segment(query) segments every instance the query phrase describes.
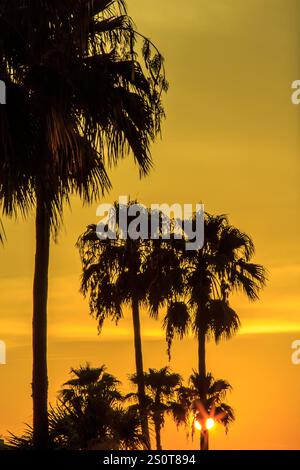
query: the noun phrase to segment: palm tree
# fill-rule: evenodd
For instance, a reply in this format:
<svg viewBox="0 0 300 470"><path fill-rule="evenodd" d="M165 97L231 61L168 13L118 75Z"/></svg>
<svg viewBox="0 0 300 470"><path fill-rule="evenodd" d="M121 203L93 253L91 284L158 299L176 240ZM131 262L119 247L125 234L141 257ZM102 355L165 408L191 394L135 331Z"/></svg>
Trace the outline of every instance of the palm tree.
<svg viewBox="0 0 300 470"><path fill-rule="evenodd" d="M147 404L148 412L153 422L155 431L156 443L156 450L162 450L161 435L161 431L164 426L165 420L165 414L172 412L175 405L176 394L177 388L181 386L182 379L179 374L171 372L170 367L165 367L159 370L149 368L149 371L144 374L145 379L144 379L147 396ZM137 381L136 376L132 376L131 380L135 385Z"/></svg>
<svg viewBox="0 0 300 470"><path fill-rule="evenodd" d="M115 411L114 428L114 441L117 449L122 450L142 450L144 447L144 440L142 432L141 433L140 419L139 415L135 407L129 407L125 409L121 406Z"/></svg>
<svg viewBox="0 0 300 470"><path fill-rule="evenodd" d="M204 401L207 393L206 368L206 341L212 337L217 344L221 339L229 339L235 334L241 324L238 315L229 305L229 295L234 291L243 291L251 301L257 300L260 291L266 283L266 272L263 266L250 262L255 251L253 242L250 237L229 224L227 217L223 215L217 216L206 214L205 221L205 242L203 248L199 250L186 252L180 251L183 274L185 278L184 298L169 302L166 316L164 322L168 345L169 355L173 338L177 335L181 338L192 328L198 342L198 373L203 388L201 396Z"/></svg>
<svg viewBox="0 0 300 470"><path fill-rule="evenodd" d="M182 273L176 251L173 247L174 240L170 243L162 238L161 223L157 229L156 238L152 240L140 237L134 240L129 237L125 237L119 224L120 216L120 210L126 211L126 217L129 227L134 218L130 214L130 208L137 205L137 201L130 201L127 206L115 203L114 208L116 237L112 238L100 238L95 225L88 226L86 232L80 236L77 245L79 249L83 270L81 289L84 295L90 294L89 300L90 312L98 321L99 332L101 332L105 319L110 318L117 323L123 316L123 306L131 306L134 338L135 361L139 403L143 433L145 437L145 447L150 448L150 439L147 414L142 347L140 313L140 307L143 305L149 308L149 314L156 319L160 308L172 293L175 285L178 292L182 289ZM152 212L139 206L141 214L145 219L145 223L150 227L150 219ZM157 214L162 219L162 212Z"/></svg>
<svg viewBox="0 0 300 470"><path fill-rule="evenodd" d="M47 305L50 234L57 235L64 202L69 201L70 193L77 193L89 204L111 186L105 168L105 163L114 164L131 150L142 174L147 174L151 166L150 144L160 131L161 120L164 114L161 102L161 92L167 89L162 57L146 38L143 47L143 59L146 67L142 67L136 44L138 37L123 0L71 0L65 3L58 0L0 0L0 79L5 80L7 92L7 106L0 106L0 199L4 214L10 216L20 211L26 216L30 209L36 207L36 249L33 294L33 377L32 382L34 443L37 448L45 448L48 444L48 426L47 403L48 398L47 357Z"/></svg>
<svg viewBox="0 0 300 470"><path fill-rule="evenodd" d="M90 292L90 313L97 318L99 332L101 332L105 319L110 318L117 323L123 316L123 307L127 305L131 306L134 338L135 361L141 422L146 448L150 448L150 441L146 407L141 333L140 316L140 305L146 300L148 279L144 269L145 256L148 245L146 241L141 239L135 240L118 238L102 240L97 237L96 225L90 225L85 233L79 238L78 245L83 267L82 283L81 287L84 295ZM116 211L120 210L116 205Z"/></svg>
<svg viewBox="0 0 300 470"><path fill-rule="evenodd" d="M92 368L88 365L70 371L73 377L65 383L60 393L56 406L50 408L49 419L50 442L53 449L77 450L132 450L141 448L142 436L140 429L138 413L132 407L127 409L123 405L125 399L119 389L120 383L115 377L107 373L104 365L98 368ZM21 437L11 435L10 443L19 448L33 448L33 437L32 428L28 427L27 432Z"/></svg>
<svg viewBox="0 0 300 470"><path fill-rule="evenodd" d="M120 382L113 376L107 373L104 366L97 368L91 368L88 364L78 369L72 369L73 378L65 383L63 388L60 393L60 404L58 408L51 416L51 430L55 437L59 436L67 438L69 447L84 449L98 448L107 449L114 447L118 445L116 437L115 426L120 417L124 421L124 413L121 407L123 401L123 397L119 389ZM119 428L123 423L118 423ZM65 424L65 430L61 429Z"/></svg>
<svg viewBox="0 0 300 470"><path fill-rule="evenodd" d="M206 426L206 422L210 418L224 426L227 434L229 426L235 420L234 411L225 401L227 392L232 390L230 384L226 381L221 379L215 380L213 376L209 373L205 376L205 386L203 386L203 378L195 370L190 377L188 387L182 386L177 389L177 403L172 407L173 417L177 425L185 424L190 434L190 427L194 435L194 428L200 428L201 450L208 450L209 446L209 432ZM202 394L205 389L205 395Z"/></svg>

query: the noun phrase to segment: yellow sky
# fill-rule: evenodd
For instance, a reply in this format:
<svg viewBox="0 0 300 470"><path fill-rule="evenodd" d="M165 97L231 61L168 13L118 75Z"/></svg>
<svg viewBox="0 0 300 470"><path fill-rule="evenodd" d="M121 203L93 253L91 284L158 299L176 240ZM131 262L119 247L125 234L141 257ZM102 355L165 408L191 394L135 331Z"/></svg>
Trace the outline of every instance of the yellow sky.
<svg viewBox="0 0 300 470"><path fill-rule="evenodd" d="M153 147L154 169L148 178L139 182L137 170L128 158L112 174L113 190L105 201L112 201L120 195L129 195L146 204L165 202L194 203L203 202L210 213L229 213L231 222L253 237L257 248L256 260L266 265L270 274L269 284L258 304L250 304L239 295L232 300L240 315L243 325L240 336L217 347L210 345L208 365L216 376L228 379L234 388L230 401L237 411L237 421L226 437L222 430L213 431L212 448L300 448L299 418L300 366L293 366L290 361L292 340L300 338L299 293L300 267L299 233L300 175L300 108L291 104L291 83L300 77L300 54L299 45L300 5L298 0L193 0L186 3L176 0L129 0L129 10L139 28L155 41L165 56L168 75L171 87L165 102L167 114L162 140ZM52 247L49 306L49 357L50 397L52 401L70 367L88 361L95 365L106 363L111 372L125 380L133 365L132 332L129 314L117 328L107 324L102 337L97 337L96 324L88 315L88 306L78 293L80 269L79 257L73 245L87 224L96 222L96 206L83 209L75 199L72 212L66 210L65 226L60 235L58 245ZM31 291L34 251L34 228L32 219L26 223L5 222L8 242L0 252L0 338L7 342L8 364L0 367L0 433L5 434L7 429L19 432L31 418L30 386L31 364L30 339L31 317ZM149 321L144 311L143 320L145 367L161 367L167 363L159 322ZM196 364L196 350L194 340L188 339L175 347L171 366L186 377ZM163 439L167 448L195 447L197 442L185 444L184 435L170 432L169 425Z"/></svg>

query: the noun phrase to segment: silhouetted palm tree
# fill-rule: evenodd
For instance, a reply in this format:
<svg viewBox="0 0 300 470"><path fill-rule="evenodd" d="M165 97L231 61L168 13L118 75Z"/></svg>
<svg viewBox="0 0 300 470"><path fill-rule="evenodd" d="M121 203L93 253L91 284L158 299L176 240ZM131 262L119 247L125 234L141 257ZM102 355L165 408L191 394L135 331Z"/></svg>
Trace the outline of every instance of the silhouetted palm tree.
<svg viewBox="0 0 300 470"><path fill-rule="evenodd" d="M99 238L96 225L90 225L78 241L78 245L83 266L82 289L84 295L90 293L90 313L97 318L100 332L106 317L118 322L123 317L123 307L127 305L131 306L134 335L134 342L137 385L143 433L145 437L145 444L148 448L150 444L146 404L140 318L140 307L143 305L147 307L151 316L157 317L159 309L173 292L175 286L180 290L183 285L180 266L176 250L172 249L172 244L162 238L161 223L156 230L156 235L153 240L148 239L141 236L133 239L128 236L124 237L123 229L119 224L121 210L126 212L126 217L129 227L135 217L131 215L131 209L138 206L136 202L132 201L126 206L115 203L114 207L115 219L115 238ZM139 206L145 224L150 229L151 224L150 217L153 213L149 210ZM162 213L155 213L161 220Z"/></svg>
<svg viewBox="0 0 300 470"><path fill-rule="evenodd" d="M117 447L116 448L120 450L142 450L144 447L144 438L141 429L140 416L135 407L130 407L126 409L121 407L115 411L115 417L113 426L114 428L114 441Z"/></svg>
<svg viewBox="0 0 300 470"><path fill-rule="evenodd" d="M206 426L206 421L210 418L224 426L227 434L229 424L233 422L235 418L233 409L225 402L227 392L232 389L229 383L221 379L217 380L209 373L205 377L203 387L203 377L194 371L189 380L189 387L182 386L177 389L177 401L176 405L172 407L173 417L177 425L185 425L190 433L194 434L195 422L201 428L200 432L201 438L200 448L207 451L209 447L209 432ZM202 393L205 389L205 394Z"/></svg>
<svg viewBox="0 0 300 470"><path fill-rule="evenodd" d="M141 333L140 318L140 305L145 301L147 293L147 281L144 269L145 251L148 245L146 241L140 239L136 240L116 238L103 240L98 238L95 225L91 225L78 241L79 250L83 266L82 289L84 294L90 293L89 301L91 314L97 318L100 332L106 318L110 318L117 323L123 316L123 306L127 305L131 306L134 335L135 360L142 429L145 439L145 447L150 448L150 441L146 409ZM115 210L119 210L118 205Z"/></svg>
<svg viewBox="0 0 300 470"><path fill-rule="evenodd" d="M36 247L33 302L33 423L35 447L47 448L48 434L47 395L48 388L47 369L47 303L50 230L56 235L64 201L68 201L70 193L78 193L85 202L91 202L111 186L105 170L105 163L114 164L131 150L142 174L147 174L151 165L150 144L159 132L162 115L161 92L167 88L161 56L146 39L143 47L144 69L140 64L135 44L138 36L128 15L123 0L70 0L66 2L59 0L0 0L0 78L6 82L7 94L7 106L0 106L0 199L5 214L11 215L20 210L25 216L32 207L36 206Z"/></svg>
<svg viewBox="0 0 300 470"><path fill-rule="evenodd" d="M182 338L191 328L197 338L198 342L198 372L203 388L201 395L205 402L206 390L206 340L211 337L218 343L222 338L229 339L238 330L240 323L238 315L229 305L229 294L235 291L243 291L251 301L257 300L260 289L266 284L266 272L263 266L251 262L255 250L251 238L234 227L230 225L226 216L213 216L206 213L205 222L205 242L203 248L198 250L179 253L181 260L185 284L184 294L183 298L169 303L164 323L166 330L169 354L174 335Z"/></svg>
<svg viewBox="0 0 300 470"><path fill-rule="evenodd" d="M124 397L119 389L120 383L115 377L107 373L104 366L97 368L92 368L87 365L78 369L72 369L73 378L65 383L59 394L59 398L56 407L50 407L49 418L50 441L52 449L81 450L130 450L142 448L142 437L138 413L133 407L127 409L123 407ZM32 428L28 427L27 432L21 437L11 436L10 443L19 448L33 448Z"/></svg>
<svg viewBox="0 0 300 470"><path fill-rule="evenodd" d="M162 450L161 435L161 431L165 422L165 415L172 412L175 405L176 393L177 389L180 387L182 380L180 375L172 372L169 367L165 367L159 370L149 368L149 371L144 374L144 379L147 397L147 407L148 413L152 420L154 425L156 442L156 450ZM136 376L132 376L131 381L136 384L137 380Z"/></svg>
<svg viewBox="0 0 300 470"><path fill-rule="evenodd" d="M141 445L141 434L139 430L138 415L132 411L126 410L122 407L124 398L119 389L120 382L116 378L105 371L105 367L92 368L88 365L79 369L71 369L75 377L64 384L64 387L60 393L60 414L63 410L63 420L59 415L57 411L50 416L51 433L61 433L61 425L67 424L65 436L61 435L70 440L68 447L90 449L135 448Z"/></svg>

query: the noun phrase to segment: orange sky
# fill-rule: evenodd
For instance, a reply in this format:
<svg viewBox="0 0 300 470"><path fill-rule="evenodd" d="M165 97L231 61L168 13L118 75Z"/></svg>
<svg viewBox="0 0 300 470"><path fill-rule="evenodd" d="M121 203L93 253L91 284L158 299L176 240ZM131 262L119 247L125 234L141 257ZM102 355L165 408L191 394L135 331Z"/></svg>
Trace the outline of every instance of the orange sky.
<svg viewBox="0 0 300 470"><path fill-rule="evenodd" d="M137 170L128 158L112 174L113 190L104 200L110 201L127 194L145 204L165 202L194 203L203 202L209 212L229 214L231 222L253 237L257 248L256 261L265 264L269 271L270 282L259 303L251 304L238 296L232 300L241 318L243 327L238 337L217 347L209 345L208 365L216 377L228 379L234 389L229 400L236 410L237 420L226 437L221 429L213 430L212 448L300 448L300 402L300 366L291 365L291 343L300 338L299 295L300 265L299 234L300 108L291 104L291 82L300 78L299 47L300 3L296 0L192 0L185 5L177 0L129 0L129 10L140 30L155 41L165 56L168 75L171 87L165 102L167 114L162 140L153 147L154 169L148 178L139 182ZM132 332L129 314L117 327L107 324L101 337L97 337L96 323L88 317L88 306L79 293L80 260L73 245L87 224L97 222L95 206L83 209L78 201L74 199L72 212L66 210L64 227L59 238L59 245L52 245L49 306L49 360L50 400L54 400L55 392L66 379L69 368L89 360L93 365L106 364L110 371L125 381L133 366ZM23 430L23 423L31 420L30 384L31 378L31 290L34 255L34 228L32 218L27 222L5 222L8 242L0 250L0 338L7 343L7 366L0 366L0 434L6 434L8 429L17 432ZM160 367L166 364L165 348L159 322L150 321L143 312L145 367ZM171 366L186 377L196 364L196 346L191 338L175 346ZM163 437L165 448L196 448L197 442L187 444L183 433L175 434L170 423Z"/></svg>

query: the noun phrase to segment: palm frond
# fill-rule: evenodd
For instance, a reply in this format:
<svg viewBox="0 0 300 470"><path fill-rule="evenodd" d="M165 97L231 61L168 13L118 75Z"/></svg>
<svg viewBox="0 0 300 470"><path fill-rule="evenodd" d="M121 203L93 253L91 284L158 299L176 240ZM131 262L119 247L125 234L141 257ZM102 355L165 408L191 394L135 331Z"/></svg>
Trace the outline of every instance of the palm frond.
<svg viewBox="0 0 300 470"><path fill-rule="evenodd" d="M168 355L170 360L171 352L171 348L174 337L181 339L186 335L189 329L190 323L190 317L189 312L187 306L185 302L179 301L181 302L171 302L168 306L166 315L164 319L163 326L166 331L166 337L168 348Z"/></svg>

